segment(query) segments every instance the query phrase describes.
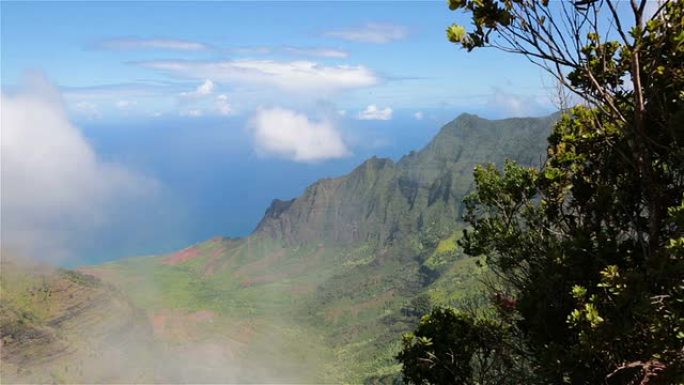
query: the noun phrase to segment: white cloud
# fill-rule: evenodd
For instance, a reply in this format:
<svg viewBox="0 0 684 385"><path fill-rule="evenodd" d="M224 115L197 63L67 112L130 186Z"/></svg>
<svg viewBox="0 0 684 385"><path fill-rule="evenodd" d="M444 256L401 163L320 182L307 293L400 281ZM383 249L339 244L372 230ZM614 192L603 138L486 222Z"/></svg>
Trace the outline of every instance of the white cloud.
<svg viewBox="0 0 684 385"><path fill-rule="evenodd" d="M134 102L136 101L124 100L120 100L116 102L116 107L120 109L126 109L138 103Z"/></svg>
<svg viewBox="0 0 684 385"><path fill-rule="evenodd" d="M136 38L114 38L101 41L95 44L95 47L104 49L115 50L151 49L175 50L188 51L197 51L211 49L208 45L199 42L177 39Z"/></svg>
<svg viewBox="0 0 684 385"><path fill-rule="evenodd" d="M287 53L294 55L317 57L332 58L347 58L350 54L346 51L342 50L333 48L317 47L284 47L283 50Z"/></svg>
<svg viewBox="0 0 684 385"><path fill-rule="evenodd" d="M187 98L199 98L210 95L212 94L215 88L214 82L207 78L203 83L198 86L195 90L189 92L185 92L181 93L181 96Z"/></svg>
<svg viewBox="0 0 684 385"><path fill-rule="evenodd" d="M316 93L325 92L331 92L375 85L379 82L377 76L366 67L341 65L328 66L308 61L296 61L286 62L266 60L209 61L158 60L137 63L145 67L170 73L179 76L196 79L210 78L217 82L249 84L260 86L273 86L289 91L312 92Z"/></svg>
<svg viewBox="0 0 684 385"><path fill-rule="evenodd" d="M350 154L339 132L330 121L312 121L305 115L292 110L277 107L275 108L259 109L249 123L249 128L253 135L257 151L266 154L273 155L301 162L308 162L343 157Z"/></svg>
<svg viewBox="0 0 684 385"><path fill-rule="evenodd" d="M194 90L189 92L184 92L180 94L179 101L180 108L179 115L187 117L199 117L208 114L216 114L226 116L235 114L235 112L226 94L219 94L214 99L213 95L216 89L215 83L211 80L207 79Z"/></svg>
<svg viewBox="0 0 684 385"><path fill-rule="evenodd" d="M413 117L417 120L422 120L424 117L424 115L422 111L418 111L413 114Z"/></svg>
<svg viewBox="0 0 684 385"><path fill-rule="evenodd" d="M389 107L382 109L373 104L366 107L366 109L360 112L357 117L360 120L390 120L393 114L393 110Z"/></svg>
<svg viewBox="0 0 684 385"><path fill-rule="evenodd" d="M217 96L215 101L216 107L217 112L221 115L227 116L235 114L234 110L228 99L228 95L222 94Z"/></svg>
<svg viewBox="0 0 684 385"><path fill-rule="evenodd" d="M102 161L77 127L70 123L58 92L41 77L34 77L32 86L18 93L10 95L1 94L2 116L2 139L0 143L1 173L2 245L19 253L50 258L68 251L68 238L73 237L86 237L85 233L107 221L107 211L127 200L141 198L154 190L156 183L117 164Z"/></svg>
<svg viewBox="0 0 684 385"><path fill-rule="evenodd" d="M408 29L405 27L400 25L387 23L367 23L366 25L351 28L332 31L326 33L327 36L338 38L351 41L369 43L381 44L403 39L408 35Z"/></svg>
<svg viewBox="0 0 684 385"><path fill-rule="evenodd" d="M61 88L62 95L68 101L73 102L84 101L91 102L94 100L128 99L133 97L137 98L156 97L167 94L171 91L168 86L164 86L147 84L125 83L123 84L109 84L96 86L82 87L65 87Z"/></svg>
<svg viewBox="0 0 684 385"><path fill-rule="evenodd" d="M63 99L71 116L78 118L92 119L124 114L135 113L146 115L152 110L164 107L173 108L179 94L178 88L169 84L157 84L127 83L125 84L113 84L85 87L60 87L60 92Z"/></svg>

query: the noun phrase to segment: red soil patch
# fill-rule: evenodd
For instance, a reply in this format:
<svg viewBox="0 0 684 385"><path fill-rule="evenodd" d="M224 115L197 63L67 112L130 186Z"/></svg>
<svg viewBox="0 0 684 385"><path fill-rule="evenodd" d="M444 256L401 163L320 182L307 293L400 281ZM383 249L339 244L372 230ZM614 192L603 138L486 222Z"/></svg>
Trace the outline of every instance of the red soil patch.
<svg viewBox="0 0 684 385"><path fill-rule="evenodd" d="M168 256L161 262L168 265L177 265L202 256L207 256L210 261L216 260L217 259L224 255L227 249L223 243L223 238L219 237L215 237L204 243L197 245L191 246Z"/></svg>
<svg viewBox="0 0 684 385"><path fill-rule="evenodd" d="M231 249L223 245L220 249L220 253L216 252L216 255L209 259L205 266L203 274L204 277L208 277L212 275L218 271L224 271L231 268L234 263L234 258L236 254L240 251L241 247L235 247Z"/></svg>
<svg viewBox="0 0 684 385"><path fill-rule="evenodd" d="M212 251L209 255L212 258L216 258L221 256L226 252L226 248L222 246L220 247L218 247Z"/></svg>
<svg viewBox="0 0 684 385"><path fill-rule="evenodd" d="M282 259L286 254L285 250L283 249L273 253L270 253L265 257L256 261L247 264L240 268L237 272L238 274L247 273L256 273L261 272L276 262Z"/></svg>
<svg viewBox="0 0 684 385"><path fill-rule="evenodd" d="M220 267L225 268L227 261L230 262L231 258L236 254L235 248L229 256L227 253L229 249L225 245L221 245L210 252L208 261L205 266L203 275L206 277L213 275Z"/></svg>
<svg viewBox="0 0 684 385"><path fill-rule="evenodd" d="M201 256L198 246L192 246L170 255L164 259L162 263L168 265L176 265L190 260Z"/></svg>
<svg viewBox="0 0 684 385"><path fill-rule="evenodd" d="M165 334L166 328L166 315L162 314L155 314L150 317L150 321L152 326L154 335L157 336L162 336Z"/></svg>

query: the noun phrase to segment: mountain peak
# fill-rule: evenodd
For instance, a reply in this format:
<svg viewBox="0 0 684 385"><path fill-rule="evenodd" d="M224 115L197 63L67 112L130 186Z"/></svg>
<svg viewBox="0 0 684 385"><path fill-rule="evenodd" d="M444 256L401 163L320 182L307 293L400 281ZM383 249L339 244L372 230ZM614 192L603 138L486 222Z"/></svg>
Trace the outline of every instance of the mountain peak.
<svg viewBox="0 0 684 385"><path fill-rule="evenodd" d="M468 120L473 120L477 119L486 120L488 120L483 118L476 114L468 113L464 112L464 113L459 114L452 122Z"/></svg>
<svg viewBox="0 0 684 385"><path fill-rule="evenodd" d="M300 197L288 201L274 200L254 233L264 234L289 244L299 244L314 240L337 244L368 242L383 245L401 238L400 234L415 234L420 232L424 224L439 224L438 228L451 229L460 220L462 199L472 188L472 170L477 164L489 162L500 164L506 159L512 159L524 164L532 164L544 154L546 142L554 117L487 120L476 115L463 113L443 127L433 140L420 151L408 154L397 163L385 158L372 157L343 177L323 179L309 186Z"/></svg>

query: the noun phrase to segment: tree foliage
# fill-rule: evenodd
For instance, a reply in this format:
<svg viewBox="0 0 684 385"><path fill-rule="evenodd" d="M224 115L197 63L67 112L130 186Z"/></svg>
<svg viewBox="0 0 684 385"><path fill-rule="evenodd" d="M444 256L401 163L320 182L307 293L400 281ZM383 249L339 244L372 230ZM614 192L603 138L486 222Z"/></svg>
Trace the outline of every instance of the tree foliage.
<svg viewBox="0 0 684 385"><path fill-rule="evenodd" d="M416 384L458 384L467 385L482 384L516 384L512 377L505 374L514 370L510 357L500 347L504 346L505 332L501 323L485 318L477 318L464 312L449 308L437 307L431 314L424 316L415 332L404 335L403 340L404 348L397 358L404 363L403 375L406 380ZM507 376L506 382L500 380Z"/></svg>
<svg viewBox="0 0 684 385"><path fill-rule="evenodd" d="M454 25L447 30L449 39L470 50L489 45L530 57L583 99L583 103L564 114L549 137L547 159L541 168L527 168L508 161L502 171L491 165L478 166L475 171L476 190L466 200L466 219L473 227L465 232L461 243L468 255L487 255L487 261L500 279L499 293L491 298L507 336L498 340L515 368L529 367L527 383L560 384L684 384L684 101L684 1L660 2L650 18L646 18L647 1L628 2L635 20L626 22L616 1L450 0L450 9L466 9L472 16L473 30ZM463 343L440 329L454 326L444 321L422 337L449 346ZM416 383L445 383L441 377L415 376L415 364L401 355L406 380ZM473 383L471 372L462 372L467 379ZM405 342L404 353L415 345ZM609 25L608 31L600 31L599 25Z"/></svg>

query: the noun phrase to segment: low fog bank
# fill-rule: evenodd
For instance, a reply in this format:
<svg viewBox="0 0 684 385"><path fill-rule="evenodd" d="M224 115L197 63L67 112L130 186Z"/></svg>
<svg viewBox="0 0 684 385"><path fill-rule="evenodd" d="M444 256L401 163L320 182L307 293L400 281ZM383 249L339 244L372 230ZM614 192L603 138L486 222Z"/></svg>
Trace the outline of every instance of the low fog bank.
<svg viewBox="0 0 684 385"><path fill-rule="evenodd" d="M92 275L76 271L56 269L46 264L2 254L2 296L0 300L0 334L2 361L0 368L2 383L179 383L301 383L321 379L316 373L321 371L304 357L291 354L293 340L281 337L282 331L269 326L270 321L231 317L209 310L188 310L181 308L166 308L144 309L136 305L116 286ZM162 288L150 289L146 294L163 304Z"/></svg>

